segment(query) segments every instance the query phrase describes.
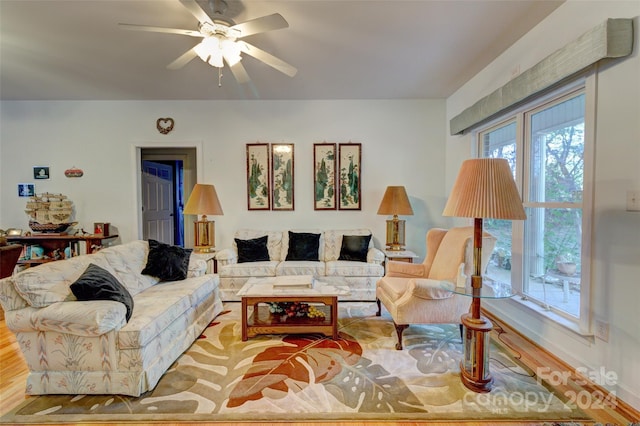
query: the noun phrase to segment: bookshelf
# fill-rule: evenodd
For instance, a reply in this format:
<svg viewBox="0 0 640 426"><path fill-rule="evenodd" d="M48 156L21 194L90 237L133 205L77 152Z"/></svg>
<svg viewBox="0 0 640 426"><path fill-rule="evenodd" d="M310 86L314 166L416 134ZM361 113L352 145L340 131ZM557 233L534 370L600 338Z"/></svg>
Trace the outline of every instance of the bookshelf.
<svg viewBox="0 0 640 426"><path fill-rule="evenodd" d="M8 236L6 241L14 243L21 244L25 249L30 246L39 246L43 248L45 257L37 259L25 259L23 255L18 261L18 265L32 266L65 258L65 249L69 247L74 247L74 251L76 255L83 254L89 254L93 252L92 247L101 247L104 241L117 238L117 234L105 236L101 234L79 235L39 234L34 234L26 236ZM63 256L56 258L50 255L56 251Z"/></svg>

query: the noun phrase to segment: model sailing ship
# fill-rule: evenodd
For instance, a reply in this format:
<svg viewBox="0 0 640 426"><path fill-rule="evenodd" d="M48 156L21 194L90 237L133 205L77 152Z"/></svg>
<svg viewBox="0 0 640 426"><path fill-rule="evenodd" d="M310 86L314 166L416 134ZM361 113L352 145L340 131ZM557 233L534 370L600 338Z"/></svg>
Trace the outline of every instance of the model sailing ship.
<svg viewBox="0 0 640 426"><path fill-rule="evenodd" d="M68 227L75 223L70 222L73 212L73 202L67 199L67 196L61 194L43 193L43 194L32 196L27 203L25 211L30 218L29 225L33 232L56 233L61 233L67 230Z"/></svg>

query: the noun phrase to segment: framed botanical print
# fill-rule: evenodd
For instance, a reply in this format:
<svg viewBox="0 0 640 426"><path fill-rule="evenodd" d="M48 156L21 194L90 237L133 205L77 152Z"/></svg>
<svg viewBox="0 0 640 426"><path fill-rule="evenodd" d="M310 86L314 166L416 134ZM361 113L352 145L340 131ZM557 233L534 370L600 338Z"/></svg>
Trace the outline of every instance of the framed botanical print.
<svg viewBox="0 0 640 426"><path fill-rule="evenodd" d="M336 187L336 166L337 162L336 147L336 143L316 143L314 146L314 210L334 210L337 208L336 199L337 194Z"/></svg>
<svg viewBox="0 0 640 426"><path fill-rule="evenodd" d="M248 210L270 210L270 185L269 148L269 144L265 143L257 143L255 144L246 144L246 151L247 179L247 190Z"/></svg>
<svg viewBox="0 0 640 426"><path fill-rule="evenodd" d="M272 210L294 210L294 144L271 144L271 159L272 199Z"/></svg>
<svg viewBox="0 0 640 426"><path fill-rule="evenodd" d="M361 210L361 144L357 143L349 143L345 144L339 144L338 162L339 172L339 189L338 206L339 210Z"/></svg>

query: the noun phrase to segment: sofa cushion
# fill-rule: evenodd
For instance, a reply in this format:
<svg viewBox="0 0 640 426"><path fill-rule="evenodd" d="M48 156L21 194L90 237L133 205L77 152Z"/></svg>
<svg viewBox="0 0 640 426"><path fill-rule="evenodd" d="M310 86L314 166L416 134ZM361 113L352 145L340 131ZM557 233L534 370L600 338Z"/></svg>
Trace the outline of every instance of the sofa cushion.
<svg viewBox="0 0 640 426"><path fill-rule="evenodd" d="M145 266L148 258L149 246L148 242L143 240L136 240L124 244L116 245L102 249L95 256L99 258L103 258L111 269L106 268L115 275L133 296L158 283L158 278L142 274L141 272ZM103 266L102 262L97 264ZM94 259L93 263L98 263Z"/></svg>
<svg viewBox="0 0 640 426"><path fill-rule="evenodd" d="M280 261L262 261L264 262L238 263L219 266L218 273L220 277L250 277L255 276L259 277L264 276L276 276L276 268Z"/></svg>
<svg viewBox="0 0 640 426"><path fill-rule="evenodd" d="M330 261L326 262L326 275L329 276L362 277L382 277L384 274L384 267L379 264L355 261L346 261L339 260L335 261Z"/></svg>
<svg viewBox="0 0 640 426"><path fill-rule="evenodd" d="M150 238L149 243L149 252L146 267L142 270L142 274L154 276L158 278L162 281L179 281L187 278L190 257L192 250L159 242Z"/></svg>
<svg viewBox="0 0 640 426"><path fill-rule="evenodd" d="M67 299L71 293L69 286L84 272L86 268L97 255L84 255L60 261L46 263L32 268L28 268L12 277L17 291L31 306L38 308L46 307L54 303L63 301Z"/></svg>
<svg viewBox="0 0 640 426"><path fill-rule="evenodd" d="M267 237L267 246L269 254L269 260L274 261L278 261L282 259L282 253L283 233L280 231L270 231L250 229L240 229L234 233L234 238L242 239L244 240L257 238L266 235ZM234 240L234 247L237 253L237 247Z"/></svg>
<svg viewBox="0 0 640 426"><path fill-rule="evenodd" d="M169 326L185 312L193 306L193 301L201 298L203 293L209 293L213 291L217 282L211 274L200 277L189 278L178 283L159 284L135 296L136 310L131 319L118 333L118 349L124 349L139 348L143 347Z"/></svg>
<svg viewBox="0 0 640 426"><path fill-rule="evenodd" d="M367 262L367 257L368 249L372 234L360 236L354 235L343 235L340 254L338 260L342 260L363 262Z"/></svg>
<svg viewBox="0 0 640 426"><path fill-rule="evenodd" d="M122 284L109 272L103 268L95 264L91 263L80 277L73 283L70 286L71 291L79 301L106 300L116 301L124 304L127 310L126 317L128 322L132 314L134 304L132 296Z"/></svg>
<svg viewBox="0 0 640 426"><path fill-rule="evenodd" d="M266 234L265 236L253 239L245 240L234 238L237 247L238 255L238 263L254 262L261 261L269 261L269 254L267 246L268 237Z"/></svg>
<svg viewBox="0 0 640 426"><path fill-rule="evenodd" d="M288 231L288 250L286 258L286 261L319 261L319 248L320 234L303 232L296 232Z"/></svg>
<svg viewBox="0 0 640 426"><path fill-rule="evenodd" d="M279 263L276 269L276 276L293 275L302 275L325 276L325 263L318 261L284 261Z"/></svg>

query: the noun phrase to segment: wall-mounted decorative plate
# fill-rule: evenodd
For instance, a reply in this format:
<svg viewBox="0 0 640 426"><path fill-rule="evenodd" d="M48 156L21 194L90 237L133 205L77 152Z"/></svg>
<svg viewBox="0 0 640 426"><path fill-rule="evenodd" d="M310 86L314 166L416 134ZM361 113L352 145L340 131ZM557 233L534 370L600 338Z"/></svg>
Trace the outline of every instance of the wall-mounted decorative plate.
<svg viewBox="0 0 640 426"><path fill-rule="evenodd" d="M70 178L77 177L82 177L83 175L83 170L75 167L75 166L71 168L66 170L65 171L64 173L66 177Z"/></svg>

